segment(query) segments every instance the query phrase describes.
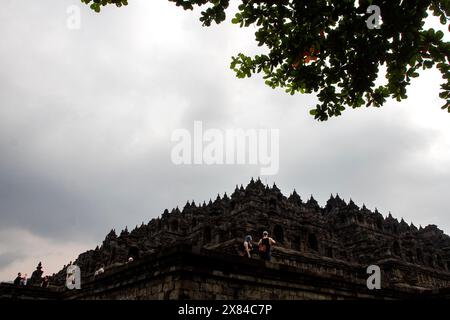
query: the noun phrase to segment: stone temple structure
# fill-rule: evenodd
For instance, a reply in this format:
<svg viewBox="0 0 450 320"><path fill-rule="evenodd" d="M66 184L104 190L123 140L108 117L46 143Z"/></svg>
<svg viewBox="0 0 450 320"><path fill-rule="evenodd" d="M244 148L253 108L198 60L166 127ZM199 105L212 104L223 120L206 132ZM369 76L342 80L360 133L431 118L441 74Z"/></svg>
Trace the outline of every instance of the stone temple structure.
<svg viewBox="0 0 450 320"><path fill-rule="evenodd" d="M78 291L65 289L66 267L50 278L50 287L46 289L37 287L21 288L5 284L0 287L0 298L67 299L363 299L450 298L450 237L433 225L418 228L389 216L385 218L378 212L358 207L352 200L348 204L337 195L330 198L323 208L313 198L303 201L295 191L288 197L284 196L276 186L270 187L253 178L245 188L237 186L233 193L202 204L188 202L183 209L165 210L161 216L130 231L126 229L117 234L114 230L110 231L100 246L81 254L73 263L81 268L82 276L82 288ZM251 259L239 256L239 248L246 234L251 234L256 243L265 229L277 242L273 249L271 262L262 261L257 254ZM368 265L378 265L381 271L381 289L369 290L367 286L367 269ZM94 275L102 266L105 272Z"/></svg>

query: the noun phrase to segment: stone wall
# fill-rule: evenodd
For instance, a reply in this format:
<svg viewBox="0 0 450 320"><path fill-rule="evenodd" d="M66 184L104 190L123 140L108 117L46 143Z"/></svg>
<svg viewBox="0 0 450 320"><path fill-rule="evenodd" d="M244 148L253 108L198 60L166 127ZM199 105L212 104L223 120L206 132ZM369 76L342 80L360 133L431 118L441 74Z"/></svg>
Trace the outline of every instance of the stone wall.
<svg viewBox="0 0 450 320"><path fill-rule="evenodd" d="M347 203L337 195L330 198L324 207L320 207L312 196L304 202L295 191L288 198L275 186L266 186L259 180L252 180L246 187L238 186L230 197L226 194L206 203L200 204L188 201L183 209L165 210L161 216L135 228L129 232L127 227L118 235L111 229L100 246L80 254L74 263L81 268L84 289L76 293L70 292L62 294L61 298L150 298L155 299L188 297L243 298L250 297L271 298L320 298L379 297L394 298L450 288L450 237L433 225L422 228L393 218L390 213L386 218L376 210L372 211L363 206L359 207L351 200ZM265 229L277 242L273 249L273 264L265 265L263 261L243 261L238 255L238 249L246 235L252 235L256 244ZM370 265L378 265L382 271L382 293L368 292L365 286L366 268ZM50 282L63 291L67 264L60 271L51 277ZM187 247L194 249L184 250L183 256L187 259L196 254L197 259L179 262L180 257L170 256L169 252ZM39 268L33 273L37 285L42 273ZM105 274L94 278L94 272L104 266ZM237 265L241 269L229 271L230 266ZM202 282L208 288L198 287L197 281ZM239 288L239 293L235 293L231 288ZM199 265L196 260L201 260L205 265ZM133 263L126 263L132 257Z"/></svg>
<svg viewBox="0 0 450 320"><path fill-rule="evenodd" d="M45 289L40 287L34 286L16 286L12 284L6 283L0 283L0 300L6 300L4 299L13 300L56 300L61 298L61 293L60 289L54 288L49 288Z"/></svg>
<svg viewBox="0 0 450 320"><path fill-rule="evenodd" d="M41 299L159 299L360 299L406 299L439 297L441 292L415 287L399 286L388 284L380 290L367 290L365 270L355 266L330 264L326 261L315 261L312 268L303 269L293 265L268 262L257 259L248 259L238 256L184 246L176 246L163 253L159 253L109 270L96 278L82 284L82 290L61 289L57 291L29 287L29 295L16 295L9 298L35 298L40 294ZM8 298L4 287L0 285L0 297ZM387 262L391 269L402 268L391 262ZM27 288L18 288L26 293Z"/></svg>

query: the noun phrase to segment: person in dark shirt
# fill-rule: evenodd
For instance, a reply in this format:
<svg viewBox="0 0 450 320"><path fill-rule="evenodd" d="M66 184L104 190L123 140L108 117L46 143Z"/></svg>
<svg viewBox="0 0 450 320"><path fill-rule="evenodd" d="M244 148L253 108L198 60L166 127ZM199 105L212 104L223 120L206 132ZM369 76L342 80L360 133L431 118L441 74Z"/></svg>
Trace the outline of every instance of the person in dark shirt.
<svg viewBox="0 0 450 320"><path fill-rule="evenodd" d="M275 244L277 242L270 237L269 236L267 231L263 231L263 238L259 241L258 245L260 254L262 259L269 261L271 260L271 246Z"/></svg>
<svg viewBox="0 0 450 320"><path fill-rule="evenodd" d="M19 286L21 282L22 278L21 273L19 272L13 283L15 285Z"/></svg>

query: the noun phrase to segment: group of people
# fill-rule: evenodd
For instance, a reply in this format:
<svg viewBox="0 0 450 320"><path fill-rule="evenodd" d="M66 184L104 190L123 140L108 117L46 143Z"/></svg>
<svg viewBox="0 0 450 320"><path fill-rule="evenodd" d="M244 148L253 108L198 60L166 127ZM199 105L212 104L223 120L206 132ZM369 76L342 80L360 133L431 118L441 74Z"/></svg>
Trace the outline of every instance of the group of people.
<svg viewBox="0 0 450 320"><path fill-rule="evenodd" d="M26 273L24 276L19 272L13 283L14 285L19 286L26 286L27 284L28 279Z"/></svg>
<svg viewBox="0 0 450 320"><path fill-rule="evenodd" d="M263 231L262 237L259 241L257 245L253 244L251 235L246 235L242 248L241 256L248 258L252 258L252 254L258 253L262 259L267 261L271 261L271 250L272 246L276 244L276 242L273 238L269 237L269 233L267 231Z"/></svg>
<svg viewBox="0 0 450 320"><path fill-rule="evenodd" d="M14 285L19 286L26 286L28 282L28 278L26 273L23 277L21 273L22 272L19 272L13 282ZM49 278L48 276L44 276L46 277L42 278L42 282L41 282L40 286L44 288L47 288L49 284Z"/></svg>
<svg viewBox="0 0 450 320"><path fill-rule="evenodd" d="M276 241L270 237L267 231L263 231L262 237L259 241L257 245L252 242L252 236L248 234L245 238L241 251L241 256L248 258L252 258L252 254L259 254L262 259L267 261L271 261L271 250L272 246L276 244ZM19 272L13 283L14 285L19 286L26 286L28 281L27 274L23 275ZM42 280L41 287L47 288L49 284L49 277L45 276ZM99 269L95 271L94 276L97 276L105 272L104 265L102 265ZM128 263L132 263L134 259L131 256L128 260Z"/></svg>

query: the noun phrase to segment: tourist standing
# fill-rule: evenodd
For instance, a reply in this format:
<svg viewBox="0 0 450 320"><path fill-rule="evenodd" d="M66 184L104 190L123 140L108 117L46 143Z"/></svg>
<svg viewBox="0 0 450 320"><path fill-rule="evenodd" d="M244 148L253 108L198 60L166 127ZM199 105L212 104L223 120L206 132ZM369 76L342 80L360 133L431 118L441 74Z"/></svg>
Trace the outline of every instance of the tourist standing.
<svg viewBox="0 0 450 320"><path fill-rule="evenodd" d="M252 241L252 237L251 235L247 235L245 238L243 245L243 256L246 257L251 258L251 254L253 249Z"/></svg>
<svg viewBox="0 0 450 320"><path fill-rule="evenodd" d="M267 231L263 231L263 238L259 240L258 247L259 251L262 259L269 261L271 260L271 247L276 244L276 241L272 239L269 235Z"/></svg>

